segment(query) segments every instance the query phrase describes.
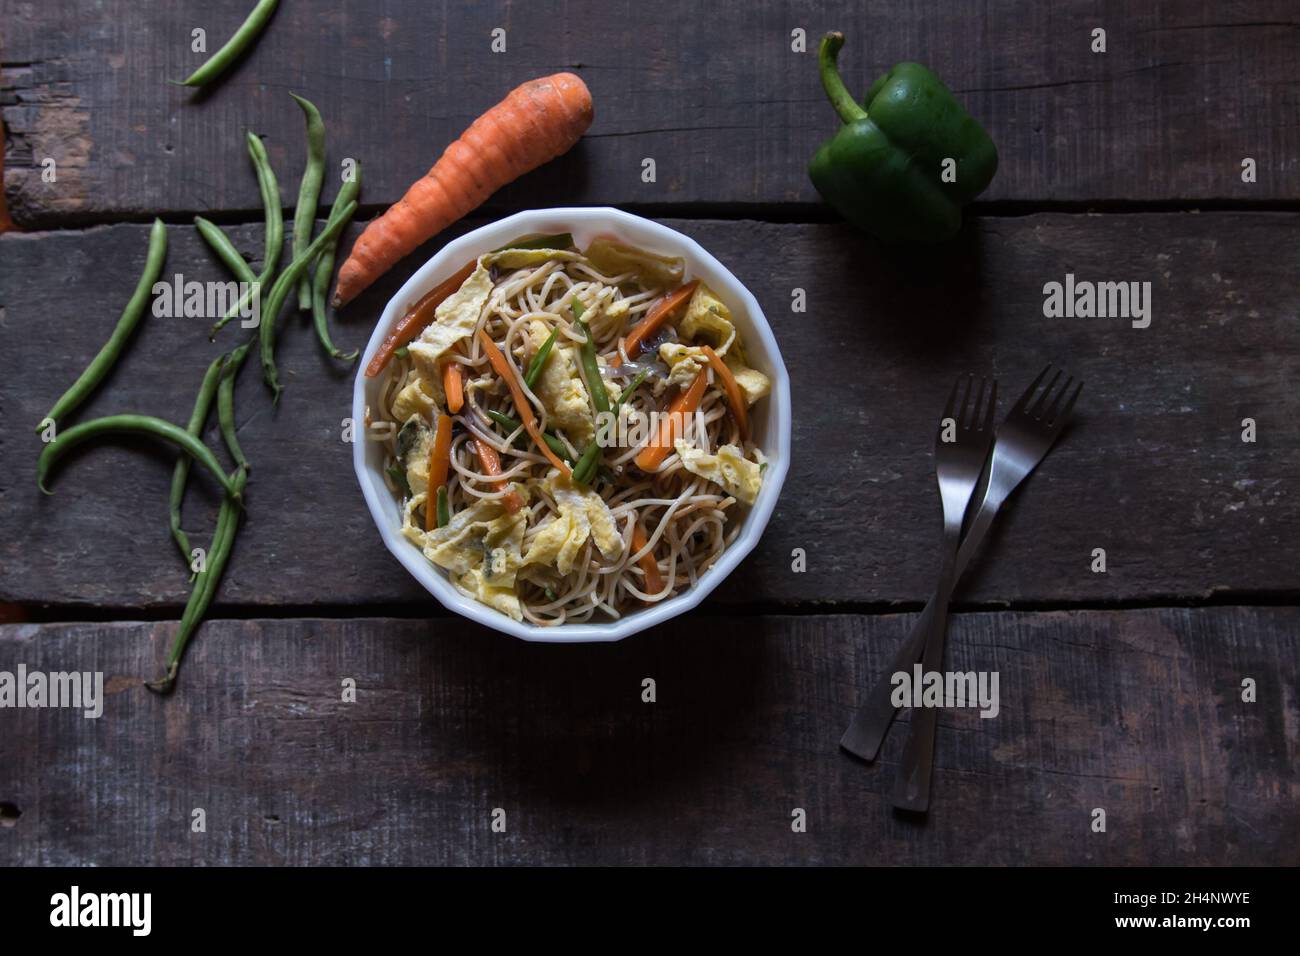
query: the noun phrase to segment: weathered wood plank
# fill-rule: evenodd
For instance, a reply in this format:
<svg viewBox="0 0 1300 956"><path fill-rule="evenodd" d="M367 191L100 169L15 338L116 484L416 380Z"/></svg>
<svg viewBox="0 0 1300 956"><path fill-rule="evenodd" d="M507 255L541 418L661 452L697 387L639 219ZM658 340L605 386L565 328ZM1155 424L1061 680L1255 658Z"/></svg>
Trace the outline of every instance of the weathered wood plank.
<svg viewBox="0 0 1300 956"><path fill-rule="evenodd" d="M752 288L772 321L792 377L795 409L793 471L761 546L717 593L724 602L921 602L929 592L939 516L930 460L934 424L955 375L967 370L996 372L1006 408L1048 359L1062 362L1087 382L1075 426L1009 506L962 599L980 602L1155 600L1227 592L1296 594L1300 507L1292 488L1300 466L1300 398L1292 386L1300 370L1297 214L1035 216L987 220L950 259L886 260L844 226L668 221L712 250ZM132 286L145 246L145 225L0 238L0 557L0 601L122 607L184 604L187 582L165 528L171 458L142 446L102 445L73 454L48 498L37 493L32 470L41 445L30 429L97 348ZM249 514L219 599L226 606L432 602L382 547L359 493L340 426L350 403L350 373L330 366L307 327L286 315L279 360L288 389L273 413L255 364L242 376L238 404L244 446L253 460ZM216 351L205 339L206 320L148 318L122 365L82 414L134 410L185 420L201 373ZM1151 280L1154 315L1149 329L1132 329L1124 319L1044 319L1042 285L1071 271L1082 279ZM205 280L221 272L192 229L174 226L167 272ZM359 343L405 272L385 280L337 322L340 342ZM198 478L185 524L198 533L211 526L215 498ZM250 256L261 248L258 228L232 232ZM791 313L791 288L807 289L808 312ZM1107 549L1107 573L1089 571L1093 548ZM1241 421L1256 418L1258 442L1241 442ZM807 573L791 572L791 551L807 549Z"/></svg>
<svg viewBox="0 0 1300 956"><path fill-rule="evenodd" d="M0 864L784 863L1297 864L1300 835L1296 798L1300 610L1291 607L957 614L948 657L952 669L998 671L1000 712L993 720L954 710L940 721L934 808L925 826L893 815L888 798L904 735L892 734L879 766L865 766L840 752L836 742L861 693L901 641L912 616L693 617L615 646L530 647L463 623L379 620L227 621L205 625L172 699L157 699L138 685L159 666L173 623L0 626L0 670L102 670L109 689L103 717L90 721L69 711L0 710L0 799L22 814L0 829ZM341 704L341 681L357 680L357 703ZM195 807L206 810L207 833L189 832ZM1257 681L1257 703L1241 702L1241 681ZM505 809L507 833L491 833L490 814ZM790 830L795 807L807 811L807 833ZM1106 833L1089 829L1097 807L1106 810ZM657 702L641 702L645 678L655 680Z"/></svg>
<svg viewBox="0 0 1300 956"><path fill-rule="evenodd" d="M197 101L164 80L182 77L204 58L190 51L191 31L203 27L214 50L244 13L229 6L110 1L89 12L47 4L8 3L0 98L9 144L5 187L15 220L29 227L259 205L242 144L245 127L264 134L290 202L302 161L301 121L288 90L310 95L328 119L332 162L351 155L365 162L367 203L391 203L480 112L524 79L566 68L580 72L594 91L597 119L585 142L573 154L498 195L494 209L561 203L815 203L805 170L808 158L837 123L822 94L815 66L816 39L830 28L850 37L845 62L852 89L865 90L878 73L899 60L922 60L937 70L995 136L1003 166L986 198L1000 200L1293 200L1300 192L1300 70L1293 3L1267 0L1225 7L1199 2L1112 5L1100 16L1095 3L814 3L616 4L593 0L564 3L386 4L381 17L368 8L306 3L283 4L260 43L214 94ZM1258 161L1258 183L1241 183L1241 160ZM790 51L794 28L807 30L809 53ZM492 54L490 32L507 29L507 52ZM58 182L45 183L40 176L44 158L58 162ZM1091 53L1092 30L1107 30L1107 53ZM641 161L656 159L657 183L641 182Z"/></svg>

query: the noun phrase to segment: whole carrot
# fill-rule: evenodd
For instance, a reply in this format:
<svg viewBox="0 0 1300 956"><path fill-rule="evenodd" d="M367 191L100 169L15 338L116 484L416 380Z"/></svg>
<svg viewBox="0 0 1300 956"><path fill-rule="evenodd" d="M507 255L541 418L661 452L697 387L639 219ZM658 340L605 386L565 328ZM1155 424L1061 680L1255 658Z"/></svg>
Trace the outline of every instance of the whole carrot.
<svg viewBox="0 0 1300 956"><path fill-rule="evenodd" d="M402 199L366 227L340 269L332 304L337 308L352 299L406 255L481 204L496 190L571 148L588 128L593 118L592 98L582 79L570 73L560 73L523 83L480 117L443 154L427 174L411 186Z"/></svg>

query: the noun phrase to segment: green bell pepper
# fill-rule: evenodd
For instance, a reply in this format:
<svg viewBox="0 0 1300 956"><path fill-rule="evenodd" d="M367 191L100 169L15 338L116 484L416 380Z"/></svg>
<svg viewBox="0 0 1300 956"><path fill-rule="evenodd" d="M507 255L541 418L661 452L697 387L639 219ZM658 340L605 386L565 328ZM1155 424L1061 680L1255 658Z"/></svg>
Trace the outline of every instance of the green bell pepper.
<svg viewBox="0 0 1300 956"><path fill-rule="evenodd" d="M826 93L845 125L818 149L810 164L810 176L820 195L849 221L884 240L940 241L953 237L961 227L961 208L986 188L997 170L997 150L985 130L969 116L934 72L917 63L898 63L874 83L861 105L853 99L840 76L836 60L845 38L837 31L823 38L819 53L819 68Z"/></svg>

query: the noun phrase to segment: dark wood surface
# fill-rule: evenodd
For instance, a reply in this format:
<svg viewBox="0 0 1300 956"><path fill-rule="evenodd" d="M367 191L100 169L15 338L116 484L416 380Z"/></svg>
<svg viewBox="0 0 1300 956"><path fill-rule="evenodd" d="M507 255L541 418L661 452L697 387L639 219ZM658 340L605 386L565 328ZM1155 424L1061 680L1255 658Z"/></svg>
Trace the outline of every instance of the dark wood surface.
<svg viewBox="0 0 1300 956"><path fill-rule="evenodd" d="M1001 169L984 200L1044 201L1177 200L1295 201L1300 192L1300 129L1287 119L1300 110L1300 66L1294 54L1300 21L1290 0L1164 3L906 2L695 3L392 3L382 9L322 2L281 4L268 31L215 95L198 98L165 82L186 76L204 57L189 52L190 30L203 27L213 50L245 13L240 4L149 4L112 0L90 15L60 16L54 5L5 0L3 106L9 144L6 190L16 221L31 226L208 210L253 210L260 207L241 138L246 126L264 135L278 169L302 168L301 117L287 92L308 92L329 124L331 157L355 156L366 163L366 203L391 203L479 113L527 78L564 69L577 70L593 90L597 120L574 153L497 195L493 209L573 203L792 204L809 211L817 201L804 169L815 148L838 126L816 77L815 44L825 30L841 29L850 40L842 57L851 89L861 91L898 60L917 59L933 67L989 129L1000 149ZM40 181L40 160L53 156L67 175L55 185ZM1258 182L1241 183L1241 160L1248 155L1259 162ZM490 53L491 30L506 28L507 53ZM810 52L791 52L791 30L805 29ZM641 183L641 160L656 158L657 183ZM1092 30L1107 30L1107 53L1091 53Z"/></svg>
<svg viewBox="0 0 1300 956"><path fill-rule="evenodd" d="M1048 359L1059 362L1086 380L1076 425L1011 506L963 599L974 603L1080 602L1300 594L1294 556L1300 515L1291 480L1300 470L1300 340L1297 336L1300 213L981 217L947 258L891 259L843 225L664 220L712 249L757 294L780 340L794 395L794 461L782 500L759 549L718 593L719 601L776 604L921 602L928 593L940 516L930 457L933 424L954 378L964 370L996 373L1007 408ZM89 447L55 477L50 498L35 489L33 463L41 445L31 428L97 347L143 256L148 226L0 237L7 266L0 293L6 312L0 348L13 370L2 384L0 490L11 532L0 537L0 600L119 607L183 605L187 576L170 546L165 519L172 458L145 445ZM219 600L232 605L429 603L384 548L360 497L340 425L351 405L351 375L324 358L312 334L301 328L284 337L285 397L274 412L255 368L241 380L242 436L253 463L247 524ZM84 414L140 410L185 421L195 384L219 347L207 342L205 320L149 318L126 360ZM1044 319L1042 283L1071 271L1086 276L1152 276L1154 311L1150 329L1134 329L1122 319ZM361 345L404 269L347 310L338 325L340 340ZM169 266L197 278L222 276L192 227L174 226ZM216 489L188 507L186 525L198 531L211 527ZM261 226L235 229L241 249L256 252ZM791 288L807 289L807 313L791 313ZM1258 442L1241 442L1242 418L1257 419ZM791 572L791 551L806 549L808 571ZM1097 546L1107 550L1107 573L1089 570Z"/></svg>
<svg viewBox="0 0 1300 956"><path fill-rule="evenodd" d="M1300 285L1300 58L1295 5L1278 0L1223 4L964 3L620 4L282 4L263 39L212 95L197 97L165 83L194 67L188 32L202 26L215 46L244 14L244 6L107 2L93 10L0 0L0 109L5 123L4 195L22 232L0 233L0 622L0 669L105 670L110 693L99 721L62 711L0 710L0 863L804 863L1294 864L1300 861L1295 769L1300 738L1300 501ZM100 444L72 455L45 498L34 487L35 423L98 348L133 286L154 214L170 222L169 276L226 278L189 223L197 211L217 219L252 261L261 255L261 209L241 138L247 128L263 135L289 204L303 163L301 119L288 91L313 98L328 122L330 161L361 160L365 219L391 202L481 110L523 79L565 68L591 85L597 120L576 150L498 193L473 217L419 250L338 317L336 339L362 345L388 297L443 241L501 214L544 205L611 203L650 215L699 240L754 291L777 335L794 387L794 461L763 542L702 610L615 646L543 647L515 642L445 614L383 548L361 501L341 433L354 373L323 358L309 327L290 322L279 353L287 392L274 412L252 366L236 396L242 441L253 463L247 521L211 615L191 648L176 695L158 700L138 683L156 674L188 591L165 525L171 456L143 442ZM939 515L930 455L934 420L958 372L996 373L1006 407L1048 360L1087 380L1075 425L1006 511L957 601L948 666L1000 673L1003 712L993 721L955 710L941 718L934 811L926 823L893 815L887 800L904 735L893 734L876 768L845 757L836 742L865 689L886 666L930 588ZM998 142L1002 168L952 245L910 252L882 249L819 204L804 167L836 122L816 79L815 54L789 51L793 28L846 31L844 67L855 91L897 59L919 59L936 69ZM81 415L140 410L183 422L213 347L198 320L147 318L122 363ZM1153 323L1043 317L1043 283L1079 279L1152 282ZM216 490L197 475L184 523L203 542L215 514ZM494 26L507 28L507 54L488 52ZM345 677L359 681L358 703L338 703ZM1108 53L1089 52L1092 28L1107 29ZM189 833L193 808L208 811L208 833ZM492 808L508 811L508 833L489 831ZM656 158L658 182L640 182L642 158ZM1258 161L1258 182L1240 182L1245 156ZM40 182L44 157L57 160L58 182ZM1107 573L1089 570L1094 547L1107 550ZM807 810L808 833L790 832L795 807ZM807 572L791 571L791 549L807 550ZM1096 807L1107 810L1107 833L1089 829ZM1256 420L1257 442L1241 442L1242 419ZM1241 702L1243 679L1258 682L1258 701ZM645 677L656 680L657 703L639 699ZM790 311L793 289L806 290L807 312Z"/></svg>
<svg viewBox="0 0 1300 956"><path fill-rule="evenodd" d="M318 620L216 621L196 646L176 699L162 701L138 685L158 667L174 623L0 626L0 654L49 671L72 666L104 670L109 690L104 716L92 721L67 711L14 711L0 740L0 796L22 814L0 835L0 861L57 864L687 863L1300 864L1295 739L1300 613L1292 607L957 614L948 657L952 668L999 671L1002 713L990 720L968 710L946 713L940 726L935 805L927 826L895 815L887 801L902 737L892 737L878 765L870 768L839 752L836 742L864 683L876 675L905 635L911 615L694 618L673 623L617 645L529 647L462 621ZM1257 680L1258 701L1241 702L1241 681ZM341 703L341 682L357 681L357 702ZM506 833L489 829L494 808L506 810ZM190 832L195 807L206 811L206 833ZM792 832L794 809L806 810L807 832ZM655 680L656 703L640 699L645 678ZM1090 828L1097 807L1107 814L1104 834Z"/></svg>

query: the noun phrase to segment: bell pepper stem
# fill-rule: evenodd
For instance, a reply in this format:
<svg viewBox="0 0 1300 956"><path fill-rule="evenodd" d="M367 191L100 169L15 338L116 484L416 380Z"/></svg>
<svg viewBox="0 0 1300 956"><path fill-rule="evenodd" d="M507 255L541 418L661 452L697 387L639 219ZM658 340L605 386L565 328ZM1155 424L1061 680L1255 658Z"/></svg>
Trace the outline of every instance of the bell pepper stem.
<svg viewBox="0 0 1300 956"><path fill-rule="evenodd" d="M846 87L838 70L837 61L838 54L844 43L844 35L837 31L826 34L821 41L818 58L820 75L823 86L830 101L844 123L848 123L867 118L867 112L854 99Z"/></svg>

